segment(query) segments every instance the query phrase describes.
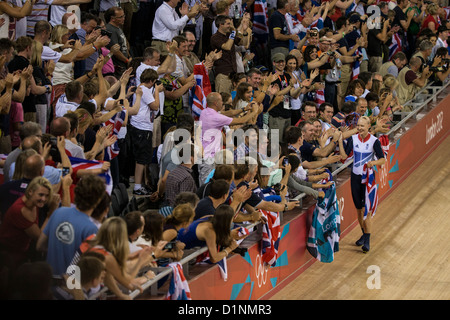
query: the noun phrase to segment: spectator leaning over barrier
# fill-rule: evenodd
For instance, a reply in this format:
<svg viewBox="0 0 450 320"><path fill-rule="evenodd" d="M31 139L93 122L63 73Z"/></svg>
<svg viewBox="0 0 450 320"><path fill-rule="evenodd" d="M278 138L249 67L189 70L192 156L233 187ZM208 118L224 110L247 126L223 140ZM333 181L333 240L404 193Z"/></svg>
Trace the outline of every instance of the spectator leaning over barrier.
<svg viewBox="0 0 450 320"><path fill-rule="evenodd" d="M209 195L200 200L196 208L195 213L195 220L199 219L207 215L214 215L216 208L220 205L224 203L228 196L230 188L230 184L226 181L222 179L214 180L210 183L209 191Z"/></svg>
<svg viewBox="0 0 450 320"><path fill-rule="evenodd" d="M144 229L145 225L145 219L140 211L134 211L127 213L124 217L127 227L128 240L130 248L130 254L133 254L141 250L142 248L138 246L134 243L141 235Z"/></svg>
<svg viewBox="0 0 450 320"><path fill-rule="evenodd" d="M129 296L122 291L117 284L119 284L129 290L142 290L141 285L154 276L154 272L150 270L145 273L143 277L137 277L140 270L153 260L151 253L151 248L146 248L141 250L137 258L131 263L130 259L129 243L126 223L122 217L110 217L103 222L94 239L86 241L80 249L83 252L93 251L102 253L105 257L106 274L105 279L105 284L119 299L130 300Z"/></svg>
<svg viewBox="0 0 450 320"><path fill-rule="evenodd" d="M300 203L296 200L290 201L286 198L287 188L279 194L281 195L281 201L277 203L263 200L257 193L253 192L249 198L242 202L241 208L245 209L248 213L239 212L237 216L234 219L235 222L265 220L258 209L275 212L279 212L293 210ZM250 189L253 191L257 185L255 178L258 170L258 165L255 158L246 157L244 163L239 164L235 164L235 169L234 184L237 190L243 187Z"/></svg>
<svg viewBox="0 0 450 320"><path fill-rule="evenodd" d="M198 220L193 221L187 228L180 229L178 235L177 239L186 245L185 249L189 249L195 247L201 247L208 246L210 261L215 263L227 257L232 251L238 247L237 240L241 240L247 236L240 237L238 234L238 229L230 230L234 215L234 211L228 204L222 204L216 209L216 213L212 216L206 216Z"/></svg>

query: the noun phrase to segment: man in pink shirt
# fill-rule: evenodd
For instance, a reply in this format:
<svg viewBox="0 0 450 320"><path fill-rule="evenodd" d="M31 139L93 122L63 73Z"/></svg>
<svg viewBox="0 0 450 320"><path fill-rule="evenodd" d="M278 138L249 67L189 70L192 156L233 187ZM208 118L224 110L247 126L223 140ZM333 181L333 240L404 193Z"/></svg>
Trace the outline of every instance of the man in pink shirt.
<svg viewBox="0 0 450 320"><path fill-rule="evenodd" d="M214 168L214 156L217 151L221 150L223 146L222 135L222 129L226 126L241 125L246 123L258 113L258 105L254 103L252 111L251 111L241 117L234 118L226 116L220 113L223 108L223 102L220 93L212 92L207 97L207 107L202 111L199 119L202 130L203 162L199 165L200 185L204 184L205 180L208 175Z"/></svg>

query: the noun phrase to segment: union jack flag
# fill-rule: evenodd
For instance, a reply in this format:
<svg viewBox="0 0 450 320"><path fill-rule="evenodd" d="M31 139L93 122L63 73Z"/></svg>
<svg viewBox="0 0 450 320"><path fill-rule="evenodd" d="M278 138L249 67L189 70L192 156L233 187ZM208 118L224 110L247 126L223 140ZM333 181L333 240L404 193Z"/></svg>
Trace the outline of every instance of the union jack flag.
<svg viewBox="0 0 450 320"><path fill-rule="evenodd" d="M402 50L402 41L400 37L397 33L394 33L392 37L392 42L390 46L389 47L389 60L391 60L394 55L398 52L401 52Z"/></svg>
<svg viewBox="0 0 450 320"><path fill-rule="evenodd" d="M254 3L254 9L253 30L254 32L260 34L266 34L269 32L268 25L268 14L267 1L265 0L256 0Z"/></svg>
<svg viewBox="0 0 450 320"><path fill-rule="evenodd" d="M375 180L375 173L373 168L368 168L365 163L361 183L366 184L365 201L365 207L364 218L365 220L370 211L373 218L374 214L375 215L378 203L378 186ZM387 135L383 135L378 138L382 146L383 152L386 157L389 150L389 139Z"/></svg>
<svg viewBox="0 0 450 320"><path fill-rule="evenodd" d="M267 221L263 226L262 235L262 260L270 266L274 266L276 262L278 255L278 251L279 243L281 235L280 218L279 212L273 212L260 209L260 212L266 217Z"/></svg>
<svg viewBox="0 0 450 320"><path fill-rule="evenodd" d="M358 79L358 77L360 73L360 64L361 64L359 59L357 59L353 64L352 76L352 80ZM361 53L360 49L358 48L353 55L356 56L360 55Z"/></svg>
<svg viewBox="0 0 450 320"><path fill-rule="evenodd" d="M173 271L171 280L169 290L166 295L166 300L192 300L189 286L187 281L184 275L183 270L181 263L177 262L173 262L168 265Z"/></svg>
<svg viewBox="0 0 450 320"><path fill-rule="evenodd" d="M374 214L375 215L378 203L378 186L375 180L375 173L373 169L368 167L367 168L367 164L364 164L364 168L362 176L361 183L366 185L365 188L365 202L364 221L369 213L370 211L373 218Z"/></svg>
<svg viewBox="0 0 450 320"><path fill-rule="evenodd" d="M69 159L71 163L73 171L73 177L76 177L76 174L78 170L83 169L98 169L102 167L104 161L87 160L81 158L69 157ZM110 170L109 168L108 171L98 175L101 177L105 179L106 189L109 195L110 194L111 194L113 187L113 182ZM73 180L76 181L76 179Z"/></svg>
<svg viewBox="0 0 450 320"><path fill-rule="evenodd" d="M122 111L117 113L110 119L102 124L102 126L106 126L111 125L113 126L113 129L110 135L110 136L113 135L117 136L125 120L126 115L126 111L122 109ZM113 145L109 146L105 149L104 158L105 161L110 161L116 157L119 154L120 150L118 143L118 141L116 141Z"/></svg>
<svg viewBox="0 0 450 320"><path fill-rule="evenodd" d="M206 68L203 63L199 63L194 66L193 73L197 83L191 90L191 106L193 115L195 120L198 120L203 109L206 108L206 98L212 90L207 69Z"/></svg>

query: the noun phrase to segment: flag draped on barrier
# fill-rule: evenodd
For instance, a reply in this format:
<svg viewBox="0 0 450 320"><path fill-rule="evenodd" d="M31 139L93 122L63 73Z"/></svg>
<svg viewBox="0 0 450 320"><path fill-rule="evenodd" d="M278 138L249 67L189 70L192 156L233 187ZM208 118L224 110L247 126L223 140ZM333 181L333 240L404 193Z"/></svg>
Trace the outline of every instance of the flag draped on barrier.
<svg viewBox="0 0 450 320"><path fill-rule="evenodd" d="M281 233L280 221L280 217L279 212L274 212L263 210L259 211L266 217L267 221L263 226L262 235L262 249L261 247L262 255L262 261L271 266L275 265L278 255L278 250Z"/></svg>
<svg viewBox="0 0 450 320"><path fill-rule="evenodd" d="M166 295L166 300L191 300L191 295L189 286L187 281L184 275L183 270L181 263L177 262L174 262L167 265L173 269L169 290Z"/></svg>
<svg viewBox="0 0 450 320"><path fill-rule="evenodd" d="M340 216L336 193L336 186L334 180L330 188L322 190L326 193L324 198L319 198L314 211L310 230L307 243L307 250L313 257L322 262L329 263L334 260L334 253L339 251L340 229ZM331 180L331 173L330 178L326 180Z"/></svg>

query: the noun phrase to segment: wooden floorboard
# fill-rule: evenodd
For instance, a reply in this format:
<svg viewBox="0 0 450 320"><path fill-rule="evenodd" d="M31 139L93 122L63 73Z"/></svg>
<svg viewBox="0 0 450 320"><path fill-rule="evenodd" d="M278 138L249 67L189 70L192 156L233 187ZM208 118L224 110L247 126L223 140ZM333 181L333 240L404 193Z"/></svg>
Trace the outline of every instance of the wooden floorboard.
<svg viewBox="0 0 450 320"><path fill-rule="evenodd" d="M399 186L379 204L373 223L373 230L371 238L371 250L366 255L353 243L360 237L361 231L359 227L355 228L340 241L340 251L335 254L335 260L329 264L317 262L272 297L273 300L332 300L336 299L345 300L359 299L366 300L446 300L450 299L450 266L449 261L450 231L450 137L449 135L432 154ZM374 287L377 283L371 278L377 274L372 270L379 270L379 288Z"/></svg>

